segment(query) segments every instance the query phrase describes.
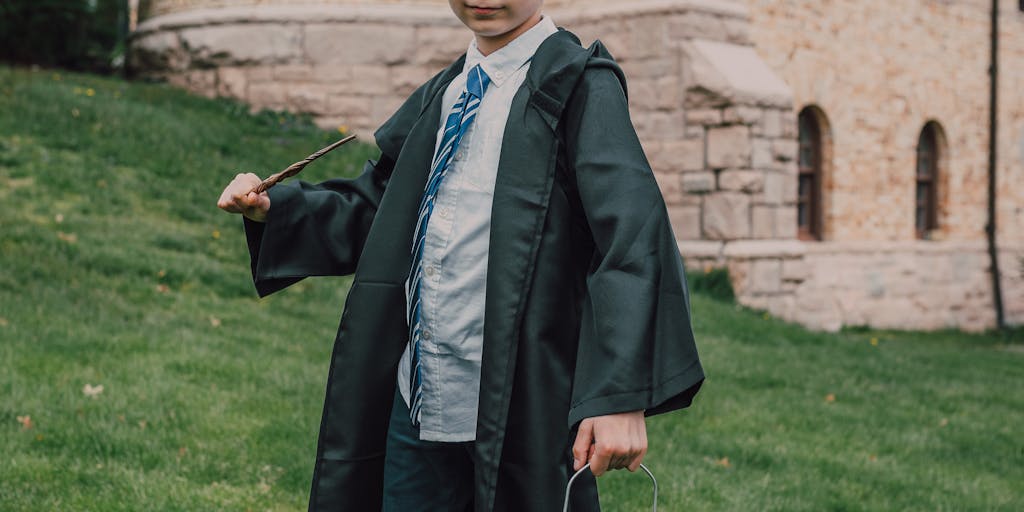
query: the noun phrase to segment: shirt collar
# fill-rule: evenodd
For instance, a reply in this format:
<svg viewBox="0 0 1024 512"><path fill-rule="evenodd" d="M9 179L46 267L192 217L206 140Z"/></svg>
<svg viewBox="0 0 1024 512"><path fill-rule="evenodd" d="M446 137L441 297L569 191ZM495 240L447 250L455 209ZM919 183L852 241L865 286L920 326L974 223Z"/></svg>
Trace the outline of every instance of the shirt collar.
<svg viewBox="0 0 1024 512"><path fill-rule="evenodd" d="M464 73L479 63L494 85L500 87L504 81L531 59L542 42L550 35L557 32L557 27L549 16L543 16L541 20L534 26L503 47L485 57L478 49L475 38L471 42L468 49L463 71Z"/></svg>

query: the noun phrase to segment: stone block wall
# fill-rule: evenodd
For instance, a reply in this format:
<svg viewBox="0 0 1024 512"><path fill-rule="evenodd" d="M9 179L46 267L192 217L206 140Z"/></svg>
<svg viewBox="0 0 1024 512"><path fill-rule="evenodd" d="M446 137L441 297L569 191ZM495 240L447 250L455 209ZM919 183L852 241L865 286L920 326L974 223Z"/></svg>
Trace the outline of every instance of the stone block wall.
<svg viewBox="0 0 1024 512"><path fill-rule="evenodd" d="M664 181L677 181L662 188L671 191L674 185L680 192L677 196L666 195L677 236L684 240L791 239L796 235L796 170L793 160L795 152L794 127L792 123L781 123L779 119L789 119L790 109L732 105L719 108L704 106L687 111L688 137L678 150L690 156L676 161L682 163L679 173L662 174ZM656 159L654 168L673 170L673 165L662 165ZM660 157L672 158L671 154ZM686 165L688 159L693 165Z"/></svg>
<svg viewBox="0 0 1024 512"><path fill-rule="evenodd" d="M723 266L729 269L736 294L745 305L767 311L776 316L822 330L836 330L844 326L866 326L889 329L933 329L958 328L970 331L981 331L992 327L995 322L986 245L982 242L923 241L862 243L858 242L809 242L792 241L680 242L681 250L688 255L687 267L692 273ZM1024 246L1005 244L1000 253L1000 263L1004 270L1003 282L1006 317L1011 324L1024 323L1024 267L1020 259Z"/></svg>
<svg viewBox="0 0 1024 512"><path fill-rule="evenodd" d="M823 2L816 0L747 0L751 18L751 36L764 60L792 88L795 111L812 104L823 110L831 127L834 153L824 222L830 240L913 240L915 149L921 130L929 119L939 123L946 135L939 187L939 229L935 238L947 240L982 240L986 218L986 182L988 153L990 0L970 0L953 2L864 0L853 2ZM1004 242L1024 242L1024 15L1015 1L1001 3L1000 29L999 150L999 236Z"/></svg>
<svg viewBox="0 0 1024 512"><path fill-rule="evenodd" d="M764 60L792 89L794 111L813 104L827 117L830 157L824 178L824 242L799 244L801 257L787 252L774 258L740 256L744 250L727 251L745 302L812 325L834 328L841 324L928 328L958 326L973 329L994 326L991 280L985 242L988 143L990 2L986 0L958 2L888 2L881 0L850 2L819 2L812 0L749 0L752 39ZM1005 315L1010 324L1024 324L1024 131L1024 14L1014 2L1001 2L997 220ZM939 228L930 241L915 241L914 225L915 149L922 128L928 120L938 122L943 129L939 182ZM792 291L792 297L784 299L746 281L776 268L792 269L806 266L805 280L787 280L783 271L777 289Z"/></svg>

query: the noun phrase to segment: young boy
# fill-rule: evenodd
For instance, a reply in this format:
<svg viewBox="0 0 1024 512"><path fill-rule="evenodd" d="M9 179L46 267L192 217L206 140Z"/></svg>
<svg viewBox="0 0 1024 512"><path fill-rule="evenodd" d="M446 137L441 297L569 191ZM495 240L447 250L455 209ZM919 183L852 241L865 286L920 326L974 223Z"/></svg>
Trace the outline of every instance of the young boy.
<svg viewBox="0 0 1024 512"><path fill-rule="evenodd" d="M589 462L594 476L618 468L637 469L647 449L644 416L689 406L703 379L690 325L688 291L664 203L629 118L622 72L598 42L589 49L541 14L542 0L449 0L454 13L475 35L465 55L419 88L375 134L382 155L354 179L281 185L261 195L248 193L260 180L255 174L239 175L224 191L217 206L243 215L257 291L262 297L309 276L355 274L332 355L309 510L424 511L558 511L569 476ZM574 487L573 510L598 510L594 477L588 474Z"/></svg>

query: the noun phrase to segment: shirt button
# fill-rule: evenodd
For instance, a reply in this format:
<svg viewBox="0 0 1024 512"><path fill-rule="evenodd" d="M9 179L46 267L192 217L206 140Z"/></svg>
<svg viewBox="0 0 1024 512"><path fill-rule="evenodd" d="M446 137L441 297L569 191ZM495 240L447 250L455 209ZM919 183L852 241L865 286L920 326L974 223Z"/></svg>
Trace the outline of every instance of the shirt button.
<svg viewBox="0 0 1024 512"><path fill-rule="evenodd" d="M439 212L440 217L444 219L448 219L450 215L450 208L446 207L442 207Z"/></svg>
<svg viewBox="0 0 1024 512"><path fill-rule="evenodd" d="M423 330L421 334L421 338L424 340L430 340L432 336L430 331L426 330Z"/></svg>
<svg viewBox="0 0 1024 512"><path fill-rule="evenodd" d="M425 274L429 277L433 277L436 272L435 267L433 266L429 266L425 268Z"/></svg>
<svg viewBox="0 0 1024 512"><path fill-rule="evenodd" d="M466 156L466 152L465 149L460 148L456 153L454 157L455 160L459 161L464 160Z"/></svg>

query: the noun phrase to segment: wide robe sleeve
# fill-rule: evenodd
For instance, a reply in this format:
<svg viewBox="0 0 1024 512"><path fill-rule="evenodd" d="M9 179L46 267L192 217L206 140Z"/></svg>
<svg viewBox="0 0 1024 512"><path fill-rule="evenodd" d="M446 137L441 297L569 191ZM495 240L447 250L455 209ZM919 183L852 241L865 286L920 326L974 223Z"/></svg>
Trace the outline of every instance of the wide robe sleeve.
<svg viewBox="0 0 1024 512"><path fill-rule="evenodd" d="M268 191L271 206L264 224L244 219L253 279L258 293L261 297L273 293L309 276L347 275L354 272L368 232L393 168L393 160L383 154L379 160L366 162L360 176L352 179L332 179L316 184L300 181L274 187Z"/></svg>
<svg viewBox="0 0 1024 512"><path fill-rule="evenodd" d="M252 274L258 294L263 297L310 276L346 275L354 273L378 208L410 130L449 75L461 69L464 58L460 58L447 69L439 73L412 93L401 106L373 135L381 153L380 159L367 161L359 177L351 179L331 179L315 185L301 181L280 185L269 190L271 206L265 223L260 223L245 219L244 224L251 261Z"/></svg>
<svg viewBox="0 0 1024 512"><path fill-rule="evenodd" d="M662 196L630 120L625 90L618 68L613 64L587 68L566 108L563 119L567 159L575 175L580 203L596 248L587 275L569 421L570 426L585 418L644 409L648 416L689 406L704 379L691 327L689 298L682 261Z"/></svg>

